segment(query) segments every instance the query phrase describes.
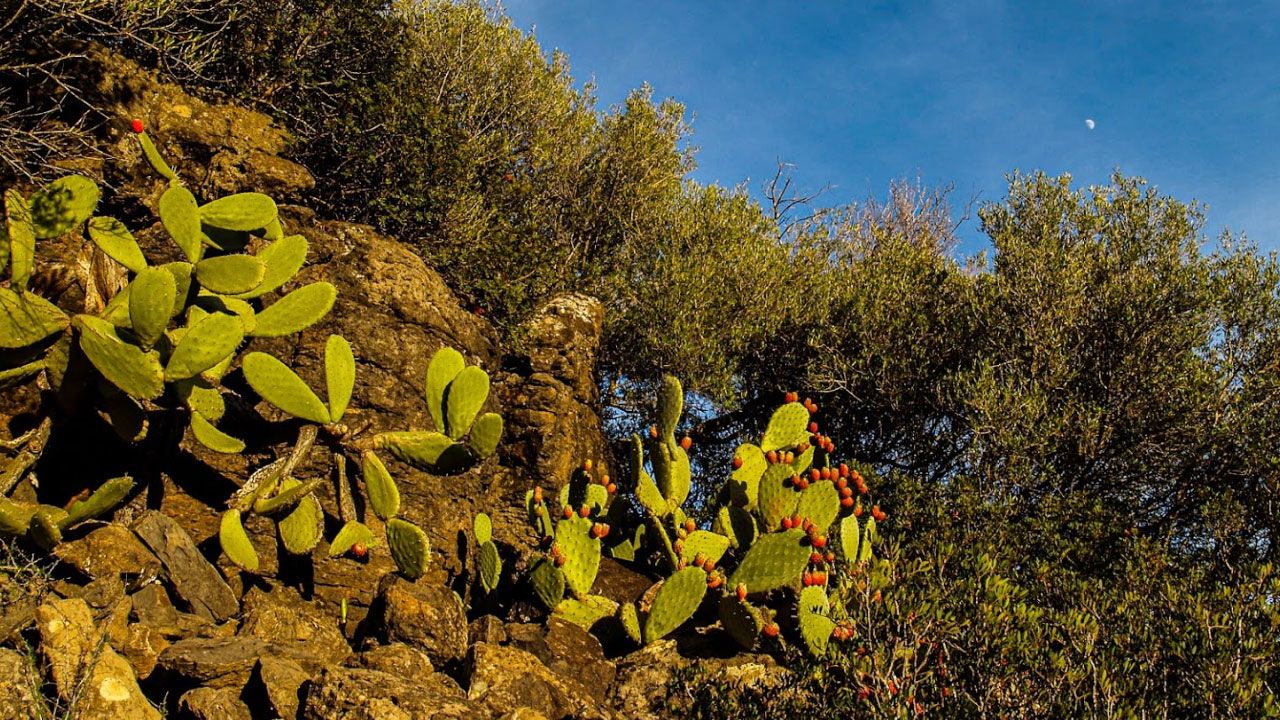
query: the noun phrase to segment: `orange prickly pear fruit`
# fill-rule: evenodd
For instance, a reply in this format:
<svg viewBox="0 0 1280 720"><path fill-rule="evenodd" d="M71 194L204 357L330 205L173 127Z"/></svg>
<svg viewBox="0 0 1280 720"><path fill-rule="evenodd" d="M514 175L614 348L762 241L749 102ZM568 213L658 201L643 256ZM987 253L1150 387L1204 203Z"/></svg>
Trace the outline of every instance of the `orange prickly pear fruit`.
<svg viewBox="0 0 1280 720"><path fill-rule="evenodd" d="M888 516L880 509L878 505L873 505L871 512L873 517L878 523L884 521Z"/></svg>
<svg viewBox="0 0 1280 720"><path fill-rule="evenodd" d="M736 588L735 591L737 598L741 601L745 601L748 594L747 588L745 584L739 583Z"/></svg>
<svg viewBox="0 0 1280 720"><path fill-rule="evenodd" d="M717 589L724 583L723 577L717 574L710 574L708 577L708 587L711 589Z"/></svg>
<svg viewBox="0 0 1280 720"><path fill-rule="evenodd" d="M697 553L693 560L693 564L697 566L701 566L705 562L706 558L705 554L701 553Z"/></svg>
<svg viewBox="0 0 1280 720"><path fill-rule="evenodd" d="M351 548L352 555L357 558L365 558L367 554L367 547L362 543L355 543Z"/></svg>
<svg viewBox="0 0 1280 720"><path fill-rule="evenodd" d="M744 462L741 457L736 456L733 458L732 465L734 470L740 469L743 466Z"/></svg>
<svg viewBox="0 0 1280 720"><path fill-rule="evenodd" d="M688 532L693 532L696 528L696 523L691 519L687 519L684 525L684 529Z"/></svg>
<svg viewBox="0 0 1280 720"><path fill-rule="evenodd" d="M770 450L766 455L766 458L769 464L776 464L779 459L778 453L774 450Z"/></svg>
<svg viewBox="0 0 1280 720"><path fill-rule="evenodd" d="M133 119L131 123L131 130L136 134L140 134L144 132L145 128L143 122L139 119Z"/></svg>
<svg viewBox="0 0 1280 720"><path fill-rule="evenodd" d="M795 392L786 392L783 400L787 403L793 403L797 401L798 397Z"/></svg>
<svg viewBox="0 0 1280 720"><path fill-rule="evenodd" d="M680 446L683 450L688 451L692 446L693 442L690 436L686 435L680 439Z"/></svg>
<svg viewBox="0 0 1280 720"><path fill-rule="evenodd" d="M853 515L856 517L861 517L863 513L863 507L858 503L855 507Z"/></svg>
<svg viewBox="0 0 1280 720"><path fill-rule="evenodd" d="M562 554L554 557L553 560L556 567L563 567L568 559Z"/></svg>
<svg viewBox="0 0 1280 720"><path fill-rule="evenodd" d="M779 633L779 628L777 624L773 622L769 622L764 625L763 632L767 637L773 638L777 637Z"/></svg>
<svg viewBox="0 0 1280 720"><path fill-rule="evenodd" d="M808 430L811 434L818 432L819 427L817 422L810 422L808 426Z"/></svg>
<svg viewBox="0 0 1280 720"><path fill-rule="evenodd" d="M606 487L607 492L611 495L616 494L617 490L617 486L613 483L609 483Z"/></svg>
<svg viewBox="0 0 1280 720"><path fill-rule="evenodd" d="M845 497L841 499L840 503L843 508L849 508L854 505L854 501L852 497Z"/></svg>
<svg viewBox="0 0 1280 720"><path fill-rule="evenodd" d="M533 495L533 499L534 503L539 504L543 503L543 491L541 487L534 487Z"/></svg>
<svg viewBox="0 0 1280 720"><path fill-rule="evenodd" d="M653 439L657 439L659 435L657 425L652 425L649 430L650 437Z"/></svg>
<svg viewBox="0 0 1280 720"><path fill-rule="evenodd" d="M573 517L574 513L573 509L569 506L565 506L563 510L563 517L566 519Z"/></svg>
<svg viewBox="0 0 1280 720"><path fill-rule="evenodd" d="M828 551L825 556L825 562L832 565L835 561L835 555L832 551Z"/></svg>
<svg viewBox="0 0 1280 720"><path fill-rule="evenodd" d="M579 513L580 517L585 518L589 516L590 512L590 506L584 505L580 508Z"/></svg>
<svg viewBox="0 0 1280 720"><path fill-rule="evenodd" d="M820 470L815 468L810 470L810 479L812 482L816 482L822 479L822 474Z"/></svg>
<svg viewBox="0 0 1280 720"><path fill-rule="evenodd" d="M823 562L823 555L815 551L811 553L810 559L810 563L814 564L818 564Z"/></svg>
<svg viewBox="0 0 1280 720"><path fill-rule="evenodd" d="M709 558L701 565L705 572L711 573L715 568L715 561Z"/></svg>
<svg viewBox="0 0 1280 720"><path fill-rule="evenodd" d="M611 480L610 475L605 474L600 477L598 483L601 485L606 487L610 484Z"/></svg>
<svg viewBox="0 0 1280 720"><path fill-rule="evenodd" d="M590 459L585 459L582 464L582 471L590 472L593 468L593 461Z"/></svg>
<svg viewBox="0 0 1280 720"><path fill-rule="evenodd" d="M784 517L781 521L781 525L783 529L791 529L793 526L790 517Z"/></svg>
<svg viewBox="0 0 1280 720"><path fill-rule="evenodd" d="M818 535L812 539L812 545L817 548L822 549L827 545L827 540L824 536Z"/></svg>

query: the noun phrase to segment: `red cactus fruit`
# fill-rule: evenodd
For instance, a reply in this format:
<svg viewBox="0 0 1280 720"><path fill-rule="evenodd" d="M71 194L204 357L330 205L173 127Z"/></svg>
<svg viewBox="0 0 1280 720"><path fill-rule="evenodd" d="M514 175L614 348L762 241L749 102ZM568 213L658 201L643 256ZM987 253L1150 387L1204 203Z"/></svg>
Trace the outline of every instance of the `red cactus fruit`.
<svg viewBox="0 0 1280 720"><path fill-rule="evenodd" d="M782 528L786 530L792 529L793 525L792 526L791 518L787 517L784 517L781 522Z"/></svg>
<svg viewBox="0 0 1280 720"><path fill-rule="evenodd" d="M131 123L131 130L136 134L140 134L144 132L145 128L143 122L139 119L133 119Z"/></svg>
<svg viewBox="0 0 1280 720"><path fill-rule="evenodd" d="M795 392L787 392L784 397L785 403L793 403L797 401L798 397Z"/></svg>
<svg viewBox="0 0 1280 720"><path fill-rule="evenodd" d="M848 509L854 505L854 501L852 497L846 497L841 499L840 503L843 508Z"/></svg>
<svg viewBox="0 0 1280 720"><path fill-rule="evenodd" d="M696 528L696 523L691 519L687 519L684 525L686 532L694 532Z"/></svg>
<svg viewBox="0 0 1280 720"><path fill-rule="evenodd" d="M846 463L842 463L839 467L839 473L841 477L848 477L850 471Z"/></svg>
<svg viewBox="0 0 1280 720"><path fill-rule="evenodd" d="M566 505L563 509L563 515L564 519L569 519L573 517L574 513L573 509L569 506Z"/></svg>
<svg viewBox="0 0 1280 720"><path fill-rule="evenodd" d="M553 558L554 563L556 567L563 567L568 559L563 555L558 555Z"/></svg>
<svg viewBox="0 0 1280 720"><path fill-rule="evenodd" d="M777 624L772 622L764 624L763 633L770 638L776 638L779 634L779 628Z"/></svg>
<svg viewBox="0 0 1280 720"><path fill-rule="evenodd" d="M541 487L535 487L533 493L532 497L534 503L539 504L543 503L543 491Z"/></svg>
<svg viewBox="0 0 1280 720"><path fill-rule="evenodd" d="M657 439L659 434L658 429L656 425L652 425L649 430L650 438Z"/></svg>
<svg viewBox="0 0 1280 720"><path fill-rule="evenodd" d="M708 587L713 590L719 588L723 584L724 580L723 576L716 574L710 574L708 577Z"/></svg>
<svg viewBox="0 0 1280 720"><path fill-rule="evenodd" d="M747 586L741 583L736 586L735 592L737 597L740 601L745 601L747 597L748 593Z"/></svg>
<svg viewBox="0 0 1280 720"><path fill-rule="evenodd" d="M744 462L741 457L736 456L733 458L732 465L734 470L740 469L743 466Z"/></svg>
<svg viewBox="0 0 1280 720"><path fill-rule="evenodd" d="M818 469L815 468L810 470L810 479L812 482L816 482L822 479L822 472Z"/></svg>
<svg viewBox="0 0 1280 720"><path fill-rule="evenodd" d="M611 482L611 477L607 474L603 474L598 481L600 485L607 487Z"/></svg>
<svg viewBox="0 0 1280 720"><path fill-rule="evenodd" d="M593 468L593 461L590 459L585 459L582 464L582 470L586 472L590 472Z"/></svg>
<svg viewBox="0 0 1280 720"><path fill-rule="evenodd" d="M607 492L611 495L616 494L617 490L617 486L613 483L609 483L606 487Z"/></svg>
<svg viewBox="0 0 1280 720"><path fill-rule="evenodd" d="M882 522L886 519L887 515L880 509L878 505L873 505L871 512L873 517L878 523Z"/></svg>
<svg viewBox="0 0 1280 720"><path fill-rule="evenodd" d="M813 538L812 543L813 547L821 549L827 545L827 538L824 536L818 535Z"/></svg>
<svg viewBox="0 0 1280 720"><path fill-rule="evenodd" d="M777 464L779 457L778 453L774 450L771 450L766 454L766 458L769 464Z"/></svg>
<svg viewBox="0 0 1280 720"><path fill-rule="evenodd" d="M355 543L351 548L352 556L363 559L367 556L367 547L362 543ZM139 120L134 122L140 125Z"/></svg>
<svg viewBox="0 0 1280 720"><path fill-rule="evenodd" d="M835 554L829 550L825 555L825 559L826 563L831 564L835 563Z"/></svg>
<svg viewBox="0 0 1280 720"><path fill-rule="evenodd" d="M690 436L686 435L682 437L679 443L680 447L687 452L692 446L693 442Z"/></svg>
<svg viewBox="0 0 1280 720"><path fill-rule="evenodd" d="M706 555L703 553L697 553L693 560L693 565L699 566L703 565L706 559Z"/></svg>
<svg viewBox="0 0 1280 720"><path fill-rule="evenodd" d="M716 566L714 560L708 558L702 565L702 569L707 572L710 573L714 571Z"/></svg>
<svg viewBox="0 0 1280 720"><path fill-rule="evenodd" d="M810 563L815 564L819 564L823 562L823 555L817 551L811 553L810 558Z"/></svg>
<svg viewBox="0 0 1280 720"><path fill-rule="evenodd" d="M864 512L863 508L861 504L857 504L854 510L854 516L860 518Z"/></svg>
<svg viewBox="0 0 1280 720"><path fill-rule="evenodd" d="M808 430L811 434L818 432L819 426L816 421L811 421L808 426Z"/></svg>
<svg viewBox="0 0 1280 720"><path fill-rule="evenodd" d="M589 516L590 512L590 507L584 504L579 510L580 517L585 518Z"/></svg>

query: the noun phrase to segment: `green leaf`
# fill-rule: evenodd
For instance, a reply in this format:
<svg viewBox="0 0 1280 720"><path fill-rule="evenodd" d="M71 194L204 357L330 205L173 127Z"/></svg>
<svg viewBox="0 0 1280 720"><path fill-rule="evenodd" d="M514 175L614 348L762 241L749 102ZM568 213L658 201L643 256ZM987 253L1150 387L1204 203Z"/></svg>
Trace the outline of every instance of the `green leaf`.
<svg viewBox="0 0 1280 720"><path fill-rule="evenodd" d="M154 399L160 396L164 389L163 373L157 354L145 352L136 346L125 342L117 335L115 327L100 318L81 314L72 321L79 331L79 343L86 356L104 377L125 393L140 399Z"/></svg>
<svg viewBox="0 0 1280 720"><path fill-rule="evenodd" d="M250 192L237 194L217 199L199 208L200 221L208 225L228 230L249 231L266 227L277 218L277 205L268 195Z"/></svg>
<svg viewBox="0 0 1280 720"><path fill-rule="evenodd" d="M262 352L251 352L243 359L242 368L246 381L262 398L279 409L296 417L320 424L328 424L329 410L299 376L275 357Z"/></svg>
<svg viewBox="0 0 1280 720"><path fill-rule="evenodd" d="M172 184L161 197L159 203L159 212L162 225L192 263L199 261L203 252L203 247L198 205L194 195L183 186L176 184Z"/></svg>
<svg viewBox="0 0 1280 720"><path fill-rule="evenodd" d="M751 593L761 593L793 584L799 579L809 561L810 549L802 543L806 533L797 529L765 534L758 538L744 557L728 581L729 588L745 583Z"/></svg>
<svg viewBox="0 0 1280 720"><path fill-rule="evenodd" d="M473 532L476 542L480 544L491 542L492 538L492 522L488 515L484 513L480 513L475 516L473 523Z"/></svg>
<svg viewBox="0 0 1280 720"><path fill-rule="evenodd" d="M326 385L329 403L330 421L336 423L340 421L350 401L354 386L356 369L354 356L350 344L342 337L336 334L329 336L326 346L325 355Z"/></svg>
<svg viewBox="0 0 1280 720"><path fill-rule="evenodd" d="M646 643L652 643L666 636L680 627L696 612L707 591L707 575L701 569L689 567L676 572L662 584L654 598L651 609L644 626L643 638Z"/></svg>
<svg viewBox="0 0 1280 720"><path fill-rule="evenodd" d="M257 298L282 286L294 277L304 264L308 250L308 243L302 235L292 235L273 242L255 255L265 267L263 279L255 288L235 296L244 299Z"/></svg>
<svg viewBox="0 0 1280 720"><path fill-rule="evenodd" d="M122 222L112 217L99 216L92 219L88 225L89 236L102 252L132 272L138 273L147 268L147 262L134 237Z"/></svg>
<svg viewBox="0 0 1280 720"><path fill-rule="evenodd" d="M265 266L255 257L243 254L232 254L208 258L195 263L194 270L195 277L202 287L216 293L231 295L244 292L257 286L265 275Z"/></svg>
<svg viewBox="0 0 1280 720"><path fill-rule="evenodd" d="M477 457L484 458L494 453L500 440L503 428L503 420L501 416L495 413L485 413L477 419L470 432L469 444Z"/></svg>
<svg viewBox="0 0 1280 720"><path fill-rule="evenodd" d="M237 317L220 313L213 313L205 317L189 328L172 352L165 370L165 377L169 382L191 378L211 368L235 352L243 339L242 323Z"/></svg>
<svg viewBox="0 0 1280 720"><path fill-rule="evenodd" d="M290 334L303 330L320 320L332 309L337 293L336 288L328 282L316 282L297 289L277 301L257 314L257 323L252 334L255 337L276 337Z"/></svg>

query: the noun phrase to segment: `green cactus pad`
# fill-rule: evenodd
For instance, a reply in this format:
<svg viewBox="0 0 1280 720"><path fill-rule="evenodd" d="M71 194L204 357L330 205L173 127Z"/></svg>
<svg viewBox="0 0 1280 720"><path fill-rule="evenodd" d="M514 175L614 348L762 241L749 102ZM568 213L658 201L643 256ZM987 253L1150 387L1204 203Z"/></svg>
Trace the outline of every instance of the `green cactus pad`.
<svg viewBox="0 0 1280 720"><path fill-rule="evenodd" d="M170 317L176 317L186 308L193 286L193 270L194 266L187 262L175 261L160 266L174 276L176 289L175 304Z"/></svg>
<svg viewBox="0 0 1280 720"><path fill-rule="evenodd" d="M66 529L83 521L99 517L111 511L121 504L135 486L133 480L127 476L110 479L106 481L94 491L88 498L72 503L67 509L67 514L60 524L60 529Z"/></svg>
<svg viewBox="0 0 1280 720"><path fill-rule="evenodd" d="M809 469L813 464L815 459L815 448L811 446L795 458L791 465L793 472L798 473L803 473Z"/></svg>
<svg viewBox="0 0 1280 720"><path fill-rule="evenodd" d="M768 465L764 452L757 445L747 443L739 446L734 453L734 457L742 460L742 466L732 472L731 480L729 484L730 495L733 501L740 506L752 509L756 505L758 496L759 482Z"/></svg>
<svg viewBox="0 0 1280 720"><path fill-rule="evenodd" d="M868 562L873 559L873 544L876 538L875 518L868 518L865 524L861 542L858 550L857 563L863 563Z"/></svg>
<svg viewBox="0 0 1280 720"><path fill-rule="evenodd" d="M558 522L555 536L556 542L566 557L566 562L562 569L568 589L575 597L582 598L589 594L595 580L601 559L601 540L590 537L590 530L593 524L590 519L575 516L569 519L563 519Z"/></svg>
<svg viewBox="0 0 1280 720"><path fill-rule="evenodd" d="M252 352L245 356L242 362L242 368L246 381L263 399L286 413L315 423L324 424L329 421L329 411L315 394L297 374L273 356L259 352Z"/></svg>
<svg viewBox="0 0 1280 720"><path fill-rule="evenodd" d="M659 440L673 439L680 418L683 412L683 391L679 380L672 376L668 375L662 378L662 382L658 392L657 404L658 414Z"/></svg>
<svg viewBox="0 0 1280 720"><path fill-rule="evenodd" d="M731 545L736 548L743 549L749 548L756 538L757 530L754 518L750 513L741 508L730 506L720 508L713 529L729 538Z"/></svg>
<svg viewBox="0 0 1280 720"><path fill-rule="evenodd" d="M878 528L877 523L874 517L869 517L865 522L866 537L873 542L879 539Z"/></svg>
<svg viewBox="0 0 1280 720"><path fill-rule="evenodd" d="M475 366L469 366L460 371L446 389L444 402L447 433L453 440L458 440L468 431L489 394L489 377L483 369Z"/></svg>
<svg viewBox="0 0 1280 720"><path fill-rule="evenodd" d="M236 454L242 452L246 444L241 440L221 431L202 415L194 412L191 416L191 429L196 440L206 447L216 452L227 454Z"/></svg>
<svg viewBox="0 0 1280 720"><path fill-rule="evenodd" d="M130 285L129 306L130 326L144 350L150 350L160 338L168 324L176 295L176 286L173 276L168 272L159 268L146 268L138 274Z"/></svg>
<svg viewBox="0 0 1280 720"><path fill-rule="evenodd" d="M486 541L479 546L478 559L479 573L482 586L486 593L490 593L498 586L501 576L502 565L500 556L494 543Z"/></svg>
<svg viewBox="0 0 1280 720"><path fill-rule="evenodd" d="M181 381L174 384L174 389L180 400L193 412L201 415L211 422L216 422L221 419L225 412L225 402L220 392L196 377L190 380Z"/></svg>
<svg viewBox="0 0 1280 720"><path fill-rule="evenodd" d="M32 196L30 200L31 224L37 238L50 238L64 235L89 219L99 200L99 190L94 180L78 175L71 175L54 180Z"/></svg>
<svg viewBox="0 0 1280 720"><path fill-rule="evenodd" d="M362 544L367 548L373 547L375 543L375 537L372 531L365 525L357 521L348 521L340 530L332 542L329 549L329 557L337 557L349 552L356 543Z"/></svg>
<svg viewBox="0 0 1280 720"><path fill-rule="evenodd" d="M692 480L690 464L687 452L673 442L662 442L653 456L656 484L670 505L682 506L690 492Z"/></svg>
<svg viewBox="0 0 1280 720"><path fill-rule="evenodd" d="M178 181L176 174L163 158L149 136L145 132L137 135L145 156L157 173L168 180L172 183L177 183Z"/></svg>
<svg viewBox="0 0 1280 720"><path fill-rule="evenodd" d="M428 367L425 386L425 395L430 413L437 429L442 433L446 432L446 422L444 404L445 391L449 385L465 367L463 356L455 349L448 347L442 347L433 355Z"/></svg>
<svg viewBox="0 0 1280 720"><path fill-rule="evenodd" d="M100 216L92 219L88 225L88 232L91 239L103 253L132 272L139 273L147 267L147 262L135 238L121 221L111 217Z"/></svg>
<svg viewBox="0 0 1280 720"><path fill-rule="evenodd" d="M267 515L295 508L300 504L322 485L323 481L317 479L301 482L292 478L285 478L279 485L279 492L269 496L267 491L261 493L254 499L253 510L256 514Z"/></svg>
<svg viewBox="0 0 1280 720"><path fill-rule="evenodd" d="M662 493L644 468L643 461L643 447L641 439L637 436L633 435L634 454L632 464L632 473L635 486L636 498L647 511L656 517L662 518L670 512L670 507Z"/></svg>
<svg viewBox="0 0 1280 720"><path fill-rule="evenodd" d="M231 295L248 291L258 286L265 275L265 266L255 257L243 254L232 254L206 258L194 264L194 276L201 286L215 293Z"/></svg>
<svg viewBox="0 0 1280 720"><path fill-rule="evenodd" d="M39 547L47 551L52 549L62 541L61 524L67 514L59 508L43 505L39 505L31 517L27 532L32 541Z"/></svg>
<svg viewBox="0 0 1280 720"><path fill-rule="evenodd" d="M223 551L231 561L244 570L255 573L259 567L259 558L251 542L243 525L240 510L231 509L225 512L221 518L219 534L219 541Z"/></svg>
<svg viewBox="0 0 1280 720"><path fill-rule="evenodd" d="M718 563L730 544L729 538L720 534L703 530L695 530L684 539L680 555L683 560L690 562L699 554L710 560Z"/></svg>
<svg viewBox="0 0 1280 720"><path fill-rule="evenodd" d="M857 562L861 535L861 531L858 518L851 514L840 521L840 544L842 555L847 562Z"/></svg>
<svg viewBox="0 0 1280 720"><path fill-rule="evenodd" d="M375 443L378 448L386 449L399 459L421 470L438 474L455 474L468 468L473 464L475 459L464 445L454 442L443 434L429 431L398 431L378 434L375 438Z"/></svg>
<svg viewBox="0 0 1280 720"><path fill-rule="evenodd" d="M563 599L566 586L563 572L548 558L543 557L535 562L529 576L531 585L539 599L548 610L555 610Z"/></svg>
<svg viewBox="0 0 1280 720"><path fill-rule="evenodd" d="M308 494L299 501L296 506L277 526L282 543L289 554L302 555L311 553L322 538L323 528L323 511L319 502L313 495Z"/></svg>
<svg viewBox="0 0 1280 720"><path fill-rule="evenodd" d="M136 442L144 439L148 427L146 411L132 398L121 392L108 383L102 382L99 389L102 394L99 408L104 413L107 421L120 438L128 442Z"/></svg>
<svg viewBox="0 0 1280 720"><path fill-rule="evenodd" d="M398 513L400 505L400 496L397 485L385 466L373 451L366 451L362 454L361 467L367 496L372 510L382 520L388 520Z"/></svg>
<svg viewBox="0 0 1280 720"><path fill-rule="evenodd" d="M662 583L654 599L644 625L643 639L646 644L654 642L664 637L678 628L693 616L705 596L707 589L707 574L697 568L688 568L678 571Z"/></svg>
<svg viewBox="0 0 1280 720"><path fill-rule="evenodd" d="M33 293L25 293L19 294L7 288L0 287L0 348L12 349L29 346L66 329L70 322L68 317L52 303Z"/></svg>
<svg viewBox="0 0 1280 720"><path fill-rule="evenodd" d="M798 623L802 640L810 654L816 657L822 657L826 655L829 643L837 623L825 615L801 613Z"/></svg>
<svg viewBox="0 0 1280 720"><path fill-rule="evenodd" d="M614 601L599 595L590 595L580 599L568 598L559 603L554 610L554 615L589 631L600 621L616 614L618 610L618 604Z"/></svg>
<svg viewBox="0 0 1280 720"><path fill-rule="evenodd" d="M15 190L11 189L5 192L5 199L7 215L7 228L11 283L11 287L17 290L25 290L27 283L34 268L36 235L32 225L30 208L25 199Z"/></svg>
<svg viewBox="0 0 1280 720"><path fill-rule="evenodd" d="M0 495L0 533L11 535L24 535L30 526L32 516L36 510L35 505L15 503Z"/></svg>
<svg viewBox="0 0 1280 720"><path fill-rule="evenodd" d="M841 508L839 498L839 494L832 482L820 481L812 484L805 490L800 493L796 512L803 517L807 517L825 534L838 515Z"/></svg>
<svg viewBox="0 0 1280 720"><path fill-rule="evenodd" d="M331 422L339 422L349 404L354 387L356 370L354 356L349 342L339 335L330 335L327 341L325 353L326 387L328 394L330 418Z"/></svg>
<svg viewBox="0 0 1280 720"><path fill-rule="evenodd" d="M203 250L202 236L198 204L194 196L184 187L175 183L171 185L160 198L158 209L163 226L178 246L182 249L188 260L194 263L200 260Z"/></svg>
<svg viewBox="0 0 1280 720"><path fill-rule="evenodd" d="M486 458L495 452L500 441L503 429L503 418L495 413L485 413L478 418L471 429L468 443L474 454L479 458Z"/></svg>
<svg viewBox="0 0 1280 720"><path fill-rule="evenodd" d="M422 529L412 523L393 517L387 523L386 529L388 544L392 557L402 574L413 581L424 574L430 562L430 543Z"/></svg>
<svg viewBox="0 0 1280 720"><path fill-rule="evenodd" d="M492 522L490 517L484 513L478 513L473 520L473 534L475 539L478 544L484 544L492 541Z"/></svg>
<svg viewBox="0 0 1280 720"><path fill-rule="evenodd" d="M589 479L584 476L579 482L571 482L561 487L558 496L559 506L567 505L576 509L584 505L592 508L593 512L602 512L609 503L609 496L606 488L597 484L588 484Z"/></svg>
<svg viewBox="0 0 1280 720"><path fill-rule="evenodd" d="M795 514L799 501L799 493L788 483L794 474L789 464L779 463L768 467L761 479L759 485L758 506L766 531L778 528L783 518Z"/></svg>
<svg viewBox="0 0 1280 720"><path fill-rule="evenodd" d="M236 194L217 199L199 208L199 218L202 223L227 230L250 231L264 228L275 220L278 212L275 202L267 195L249 192Z"/></svg>
<svg viewBox="0 0 1280 720"><path fill-rule="evenodd" d="M807 436L807 426L810 419L810 415L807 409L799 403L789 403L778 408L774 413L771 418L761 443L761 449L765 452L793 447L804 441Z"/></svg>
<svg viewBox="0 0 1280 720"><path fill-rule="evenodd" d="M154 399L160 396L164 390L163 371L156 353L148 353L120 339L114 326L99 318L87 315L79 315L72 321L79 332L79 345L90 361L106 379L131 396L141 399Z"/></svg>
<svg viewBox="0 0 1280 720"><path fill-rule="evenodd" d="M830 609L830 602L825 587L813 585L802 589L799 595L797 607L799 613L802 617L805 613L826 615Z"/></svg>
<svg viewBox="0 0 1280 720"><path fill-rule="evenodd" d="M243 325L239 318L221 313L213 313L205 317L188 329L173 351L165 368L165 378L169 381L186 380L206 371L233 354L244 338Z"/></svg>
<svg viewBox="0 0 1280 720"><path fill-rule="evenodd" d="M131 293L131 285L127 285L110 300L98 316L118 328L130 328L129 307L129 297Z"/></svg>
<svg viewBox="0 0 1280 720"><path fill-rule="evenodd" d="M728 581L728 586L734 588L744 583L752 594L760 593L791 585L797 582L808 564L811 549L802 543L806 534L798 528L760 536L746 554Z"/></svg>
<svg viewBox="0 0 1280 720"><path fill-rule="evenodd" d="M234 295L238 298L245 299L256 298L278 289L294 277L304 264L308 250L308 244L304 236L298 235L291 235L272 242L255 255L264 266L265 271L261 282L251 290Z"/></svg>
<svg viewBox="0 0 1280 720"><path fill-rule="evenodd" d="M739 646L748 651L753 649L760 635L763 623L759 612L748 603L741 601L734 594L722 595L719 605L719 616L722 627Z"/></svg>
<svg viewBox="0 0 1280 720"><path fill-rule="evenodd" d="M257 314L257 322L251 336L258 337L277 337L298 332L312 325L324 317L333 307L337 293L336 288L328 282L316 282L294 290Z"/></svg>
<svg viewBox="0 0 1280 720"><path fill-rule="evenodd" d="M47 367L44 360L37 360L19 366L0 370L0 389L5 389L17 386Z"/></svg>
<svg viewBox="0 0 1280 720"><path fill-rule="evenodd" d="M634 642L638 644L642 643L642 637L640 620L634 603L625 603L620 606L618 616L626 635Z"/></svg>
<svg viewBox="0 0 1280 720"><path fill-rule="evenodd" d="M256 328L256 312L252 306L245 301L229 297L214 294L202 289L194 301L194 307L198 307L211 315L217 313L236 317L241 323L242 331L247 334Z"/></svg>

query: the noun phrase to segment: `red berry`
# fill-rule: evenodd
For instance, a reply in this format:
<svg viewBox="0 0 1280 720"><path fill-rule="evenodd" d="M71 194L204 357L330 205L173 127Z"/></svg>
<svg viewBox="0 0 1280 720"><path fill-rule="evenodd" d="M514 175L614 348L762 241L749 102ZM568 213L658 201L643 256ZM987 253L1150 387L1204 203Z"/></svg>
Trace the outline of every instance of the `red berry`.
<svg viewBox="0 0 1280 720"><path fill-rule="evenodd" d="M740 583L736 588L735 592L737 597L740 601L745 601L748 595L748 591L746 585Z"/></svg>
<svg viewBox="0 0 1280 720"><path fill-rule="evenodd" d="M764 624L763 631L766 636L773 638L778 636L779 632L778 624L771 622Z"/></svg>
<svg viewBox="0 0 1280 720"><path fill-rule="evenodd" d="M841 477L848 477L849 473L849 469L847 464L842 463L839 467L839 472Z"/></svg>
<svg viewBox="0 0 1280 720"><path fill-rule="evenodd" d="M617 486L613 483L609 483L606 487L607 492L611 495L616 494L617 490Z"/></svg>
<svg viewBox="0 0 1280 720"><path fill-rule="evenodd" d="M693 442L690 436L686 435L680 440L680 446L683 450L688 451L692 446Z"/></svg>
<svg viewBox="0 0 1280 720"><path fill-rule="evenodd" d="M818 423L814 422L810 422L808 426L808 430L811 434L813 433L817 433L819 428Z"/></svg>
<svg viewBox="0 0 1280 720"><path fill-rule="evenodd" d="M352 554L357 558L364 558L367 554L367 547L362 543L355 543L351 548ZM140 121L136 121L134 122L140 125Z"/></svg>
<svg viewBox="0 0 1280 720"><path fill-rule="evenodd" d="M823 555L815 551L811 553L810 559L810 563L814 564L818 564L823 562Z"/></svg>
<svg viewBox="0 0 1280 720"><path fill-rule="evenodd" d="M852 507L854 504L854 499L851 497L846 497L841 500L841 506L846 509Z"/></svg>
<svg viewBox="0 0 1280 720"><path fill-rule="evenodd" d="M810 481L816 482L822 479L821 471L815 468L810 470Z"/></svg>
<svg viewBox="0 0 1280 720"><path fill-rule="evenodd" d="M781 522L782 528L790 530L793 527L792 522L790 517L784 517Z"/></svg>
<svg viewBox="0 0 1280 720"><path fill-rule="evenodd" d="M786 392L784 399L786 403L793 403L797 401L798 397L796 393L792 392Z"/></svg>
<svg viewBox="0 0 1280 720"><path fill-rule="evenodd" d="M590 459L585 459L582 464L582 471L590 472L593 468L593 461Z"/></svg>
<svg viewBox="0 0 1280 720"><path fill-rule="evenodd" d="M574 513L571 507L565 506L563 510L563 517L566 519L573 517Z"/></svg>
<svg viewBox="0 0 1280 720"><path fill-rule="evenodd" d="M741 457L736 456L733 458L732 465L734 470L740 469L743 465L744 461Z"/></svg>
<svg viewBox="0 0 1280 720"><path fill-rule="evenodd" d="M812 546L821 549L827 545L827 539L823 536L819 535L812 538Z"/></svg>
<svg viewBox="0 0 1280 720"><path fill-rule="evenodd" d="M585 518L589 516L590 512L590 506L585 505L580 508L579 513L580 517Z"/></svg>
<svg viewBox="0 0 1280 720"><path fill-rule="evenodd" d="M134 119L131 123L131 127L132 131L136 134L140 134L144 132L145 128L143 122L139 119Z"/></svg>

